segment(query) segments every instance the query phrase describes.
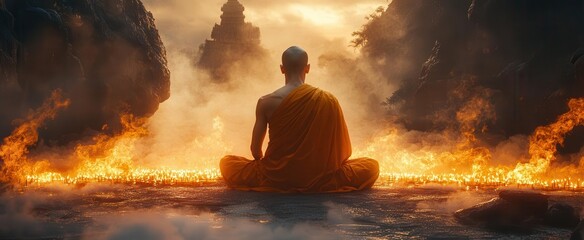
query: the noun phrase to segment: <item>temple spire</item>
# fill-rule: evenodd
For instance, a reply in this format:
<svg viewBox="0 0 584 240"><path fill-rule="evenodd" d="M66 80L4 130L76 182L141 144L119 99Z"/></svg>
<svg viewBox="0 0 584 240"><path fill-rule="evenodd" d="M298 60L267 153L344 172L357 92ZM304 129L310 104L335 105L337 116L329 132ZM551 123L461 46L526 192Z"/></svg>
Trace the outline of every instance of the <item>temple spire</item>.
<svg viewBox="0 0 584 240"><path fill-rule="evenodd" d="M221 25L238 24L236 25L243 24L244 24L245 15L243 13L245 9L245 8L239 1L235 0L228 0L228 2L224 4L222 8L221 9L223 13L221 16Z"/></svg>
<svg viewBox="0 0 584 240"><path fill-rule="evenodd" d="M229 69L234 62L242 60L241 58L245 56L251 57L253 56L256 60L261 58L265 55L265 51L260 47L260 32L259 28L254 26L250 23L246 23L244 13L245 7L237 0L228 0L221 8L222 13L220 24L215 24L211 34L211 39L206 41L202 48L202 53L198 65L201 68L209 70L214 79L219 82L223 82L228 81L229 75Z"/></svg>

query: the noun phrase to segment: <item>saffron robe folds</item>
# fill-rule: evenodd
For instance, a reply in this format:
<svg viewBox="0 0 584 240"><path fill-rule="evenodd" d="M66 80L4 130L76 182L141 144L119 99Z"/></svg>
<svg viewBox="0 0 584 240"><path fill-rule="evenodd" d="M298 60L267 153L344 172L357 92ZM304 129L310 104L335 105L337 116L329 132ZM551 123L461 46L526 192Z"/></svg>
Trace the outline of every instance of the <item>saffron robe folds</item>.
<svg viewBox="0 0 584 240"><path fill-rule="evenodd" d="M367 158L349 160L351 153L351 143L342 110L336 98L332 94L304 83L288 95L276 110L269 121L269 142L264 158L257 160L251 160L237 156L225 156L221 161L220 166L223 177L229 187L241 190L281 192L346 192L370 188L378 178L379 168L377 161Z"/></svg>

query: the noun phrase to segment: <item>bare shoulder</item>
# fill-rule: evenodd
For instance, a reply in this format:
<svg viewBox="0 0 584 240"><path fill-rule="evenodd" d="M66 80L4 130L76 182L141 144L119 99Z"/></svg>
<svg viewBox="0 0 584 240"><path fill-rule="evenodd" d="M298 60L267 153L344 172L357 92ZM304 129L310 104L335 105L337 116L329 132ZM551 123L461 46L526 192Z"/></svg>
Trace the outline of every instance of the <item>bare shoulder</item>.
<svg viewBox="0 0 584 240"><path fill-rule="evenodd" d="M259 104L265 104L276 101L283 99L282 97L276 94L272 93L265 95L261 97L258 101Z"/></svg>
<svg viewBox="0 0 584 240"><path fill-rule="evenodd" d="M269 103L278 103L282 101L289 93L289 90L285 87L281 87L283 88L280 88L271 93L261 97L260 100L260 102Z"/></svg>
<svg viewBox="0 0 584 240"><path fill-rule="evenodd" d="M262 109L269 109L279 105L283 99L283 97L277 94L272 93L265 95L258 99L258 107Z"/></svg>
<svg viewBox="0 0 584 240"><path fill-rule="evenodd" d="M273 99L281 98L282 97L275 92L268 94L261 97L260 100L261 101Z"/></svg>

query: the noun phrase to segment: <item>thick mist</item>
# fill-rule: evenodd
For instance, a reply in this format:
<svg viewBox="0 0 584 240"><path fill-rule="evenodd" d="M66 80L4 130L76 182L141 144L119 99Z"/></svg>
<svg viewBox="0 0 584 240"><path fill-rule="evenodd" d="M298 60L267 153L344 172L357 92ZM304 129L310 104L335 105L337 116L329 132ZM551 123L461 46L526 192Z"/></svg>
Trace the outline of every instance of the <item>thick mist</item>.
<svg viewBox="0 0 584 240"><path fill-rule="evenodd" d="M565 172L572 174L582 159L582 152L556 158L557 147L572 129L559 132L543 128L544 133L536 137L502 132L495 126L511 107L505 100L508 93L484 82L494 77L493 72L477 75L470 71L448 71L459 56L450 52L463 52L453 42L463 41L452 31L443 32L423 23L432 19L424 13L434 13L426 1L407 2L394 1L384 9L385 1L364 1L356 4L320 1L308 3L303 1L279 3L256 1L240 1L246 8L246 21L261 29L261 46L268 53L266 58L245 62L233 62L225 82L220 82L196 67L201 53L200 46L208 39L215 24L220 23L222 1L202 4L197 2L147 0L144 7L151 13L165 48L168 69L171 73L171 97L161 105L153 116L139 119L129 125L141 125L119 135L107 136L97 133L62 147L53 147L45 144L18 146L22 149L34 148L31 155L34 162L49 162L52 169L65 174L78 168L91 173L127 172L132 169L181 169L217 171L219 159L228 154L251 157L249 149L257 99L282 86L285 82L279 68L281 52L293 44L308 50L311 71L307 77L307 83L331 92L338 98L343 108L353 143L354 157L369 157L379 160L384 175L415 174L422 176L449 174L480 176L497 176L500 183L519 178L544 173L553 159L562 158L570 161L554 161L573 165ZM437 12L437 17L445 17L440 23L458 22L462 28L468 27L467 4L448 2L455 5L440 4L441 9L456 12L458 17L450 19L444 11ZM578 101L573 104L574 112L568 115L577 118L583 104ZM565 119L556 126L573 124L579 125L581 121ZM433 34L412 35L419 26ZM430 40L443 34L449 37L438 41ZM409 9L417 14L409 15L400 9ZM541 166L538 156L548 156ZM221 177L214 174L209 180Z"/></svg>
<svg viewBox="0 0 584 240"><path fill-rule="evenodd" d="M447 89L441 112L424 111L425 102L419 101L414 109L387 110L388 105L383 105L405 79L398 74L387 74L388 69L395 71L416 72L414 64L405 64L415 53L429 60L419 66L420 78L437 76L433 69L443 63L440 53L455 46L437 46L426 55L414 47L423 42L404 43L412 48L388 62L372 62L371 46L365 47L363 56L359 49L351 47L352 33L368 22L365 18L387 3L383 1L364 1L358 4L349 4L342 2L304 2L268 3L260 1L240 1L246 8L246 21L260 28L262 45L268 52L269 59L231 69L231 82L218 84L194 66L199 54L198 46L208 38L213 25L220 22L222 1L206 4L181 1L162 3L158 1L145 1L146 7L153 13L160 33L168 52L169 67L172 73L171 97L149 121L150 136L140 141L137 161L158 166L189 168L215 168L222 155L233 154L250 157L249 147L257 99L283 85L283 77L279 71L279 60L282 51L292 45L301 46L308 51L312 68L307 78L308 83L331 92L338 98L344 110L354 148L354 157L368 156L379 160L383 172L424 174L453 172L467 174L486 171L491 167L513 168L519 163L529 162L529 138L524 135L509 136L489 130L500 117L500 103L497 97L503 93L480 85L475 76L469 75L442 82ZM406 111L416 111L428 115L428 120L439 127L425 131L409 130L407 120L418 121ZM411 26L397 24L382 36L400 38L404 32L412 31ZM438 85L434 88L425 86L417 91L428 89L426 97L443 88ZM399 118L406 116L406 124L396 124L394 113ZM391 16L391 11L403 6L396 3L384 16ZM581 155L567 156L577 163ZM452 12L466 7L459 4ZM422 9L420 3L412 9Z"/></svg>
<svg viewBox="0 0 584 240"><path fill-rule="evenodd" d="M289 46L298 45L308 50L312 70L307 77L307 83L331 92L337 96L344 110L354 145L361 143L375 132L375 123L383 120L384 111L382 103L386 97L394 88L380 80L380 76L359 59L358 50L350 47L351 33L365 22L365 17L379 7L385 5L386 1L366 1L356 4L334 1L304 1L281 3L262 1L240 1L246 8L246 21L260 27L262 46L268 50L269 56L265 62L253 63L253 67L234 67L231 73L231 81L223 84L214 83L210 77L196 68L194 62L198 61L199 47L210 35L213 25L220 22L221 8L224 1L204 2L146 0L145 4L155 17L157 26L167 49L171 79L171 98L165 102L150 120L151 137L142 141L144 153L143 161L168 166L184 167L198 165L200 161L213 165L225 154L236 154L250 157L249 148L257 99L284 85L284 79L279 69L281 53Z"/></svg>

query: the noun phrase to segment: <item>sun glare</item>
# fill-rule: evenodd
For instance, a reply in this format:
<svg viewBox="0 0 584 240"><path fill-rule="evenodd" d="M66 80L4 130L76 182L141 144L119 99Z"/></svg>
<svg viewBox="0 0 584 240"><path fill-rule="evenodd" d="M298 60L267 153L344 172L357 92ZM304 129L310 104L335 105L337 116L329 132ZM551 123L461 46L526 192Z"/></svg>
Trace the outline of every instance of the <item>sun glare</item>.
<svg viewBox="0 0 584 240"><path fill-rule="evenodd" d="M292 14L300 16L303 20L317 26L334 26L342 23L343 18L340 12L328 7L320 6L310 6L299 4L294 4L289 6L289 10Z"/></svg>

